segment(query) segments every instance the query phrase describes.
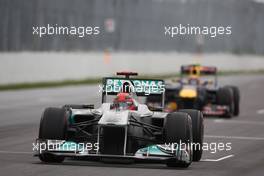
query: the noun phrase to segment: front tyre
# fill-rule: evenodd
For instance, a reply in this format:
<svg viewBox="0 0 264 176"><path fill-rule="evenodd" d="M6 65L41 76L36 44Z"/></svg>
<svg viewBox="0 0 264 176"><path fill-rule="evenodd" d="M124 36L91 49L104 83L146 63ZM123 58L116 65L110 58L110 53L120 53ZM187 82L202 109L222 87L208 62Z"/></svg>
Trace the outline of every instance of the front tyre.
<svg viewBox="0 0 264 176"><path fill-rule="evenodd" d="M66 115L67 117L66 112L64 108L46 108L43 114L40 122L39 133L39 139L44 140L48 139L61 140L65 140L66 136L67 120ZM39 155L39 159L44 162L48 162L59 163L64 161L64 157L62 156L58 156L47 153L43 153Z"/></svg>
<svg viewBox="0 0 264 176"><path fill-rule="evenodd" d="M238 116L240 111L240 92L238 87L236 86L226 86L229 87L231 90L232 88L233 96L234 107L233 114L234 116Z"/></svg>
<svg viewBox="0 0 264 176"><path fill-rule="evenodd" d="M190 116L192 120L192 128L193 144L195 145L192 145L193 149L193 161L200 161L200 160L202 156L203 150L202 148L203 144L204 132L204 128L203 115L201 111L190 109L183 109L178 111L183 112L184 112L190 115Z"/></svg>
<svg viewBox="0 0 264 176"><path fill-rule="evenodd" d="M179 112L175 112L167 115L164 126L164 133L165 143L170 144L178 144L178 145L182 144L186 144L186 146L190 145L192 142L192 122L190 117L187 113ZM174 159L172 159L168 160L166 164L167 164L168 167L182 167L186 168L187 167L191 164L192 160L192 156L190 156L190 161L189 163L185 162L180 162L180 163ZM192 155L192 152L190 152L190 155Z"/></svg>
<svg viewBox="0 0 264 176"><path fill-rule="evenodd" d="M229 109L229 110L224 116L224 117L229 118L231 118L233 114L234 109L233 92L231 88L229 87L221 87L217 92L217 102L219 105L223 105L228 107Z"/></svg>

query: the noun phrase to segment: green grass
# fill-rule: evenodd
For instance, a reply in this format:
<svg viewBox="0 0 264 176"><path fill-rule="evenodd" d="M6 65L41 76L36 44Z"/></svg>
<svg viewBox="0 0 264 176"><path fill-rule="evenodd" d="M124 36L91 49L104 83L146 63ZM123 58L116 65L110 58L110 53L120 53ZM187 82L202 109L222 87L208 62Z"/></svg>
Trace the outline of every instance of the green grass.
<svg viewBox="0 0 264 176"><path fill-rule="evenodd" d="M26 83L22 83L6 84L0 85L0 91L9 90L31 89L40 88L55 87L70 86L77 85L94 84L101 83L102 78L88 78L86 79L69 80L55 81L46 81L40 82ZM234 71L230 70L232 71L221 71L219 72L219 76L235 75L239 75L244 74L242 75L255 74L264 74L264 70L242 70ZM138 77L140 78L153 79L165 79L179 76L179 73L170 73L172 74L152 75L142 75Z"/></svg>
<svg viewBox="0 0 264 176"><path fill-rule="evenodd" d="M236 70L224 71L220 71L219 70L218 75L222 76L229 75L249 75L260 74L264 74L264 69L260 69L256 70Z"/></svg>
<svg viewBox="0 0 264 176"><path fill-rule="evenodd" d="M53 81L33 82L31 83L18 83L10 84L0 85L0 91L3 90L11 90L28 89L42 88L53 87L58 87L74 85L92 84L100 83L102 79L96 78L89 79L91 78L88 79L71 80Z"/></svg>

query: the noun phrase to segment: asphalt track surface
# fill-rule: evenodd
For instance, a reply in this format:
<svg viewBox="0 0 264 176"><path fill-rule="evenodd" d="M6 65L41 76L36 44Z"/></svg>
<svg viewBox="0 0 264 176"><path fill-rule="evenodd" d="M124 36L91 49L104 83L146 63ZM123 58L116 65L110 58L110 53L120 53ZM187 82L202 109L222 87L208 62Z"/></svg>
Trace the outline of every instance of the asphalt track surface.
<svg viewBox="0 0 264 176"><path fill-rule="evenodd" d="M233 84L239 86L241 93L241 116L230 119L216 118L205 118L205 142L212 143L218 142L227 143L231 143L231 150L227 151L213 150L205 151L201 162L195 162L188 169L172 168L168 168L163 164L155 164L157 163L113 164L90 161L81 161L67 160L62 164L42 164L32 153L32 143L37 136L40 116L45 107L52 106L59 106L69 103L94 103L99 107L100 97L100 93L98 93L98 85L42 89L0 92L0 175L11 175L34 176L39 175L43 176L60 175L74 175L105 176L142 175L146 176L161 175L165 176L174 175L211 175L215 176L220 175L254 175L258 176L263 175L264 171L264 79L264 75L252 75L242 76L229 76L220 78L220 84Z"/></svg>

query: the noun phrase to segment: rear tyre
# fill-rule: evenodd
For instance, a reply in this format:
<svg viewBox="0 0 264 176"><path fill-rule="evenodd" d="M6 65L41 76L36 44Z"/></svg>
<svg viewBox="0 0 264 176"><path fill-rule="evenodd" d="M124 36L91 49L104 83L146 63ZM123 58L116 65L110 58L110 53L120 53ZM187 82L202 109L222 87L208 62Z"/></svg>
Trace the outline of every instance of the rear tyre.
<svg viewBox="0 0 264 176"><path fill-rule="evenodd" d="M64 108L46 108L44 112L41 119L40 123L39 134L39 139L46 140L44 139L64 140L65 140L66 136L67 121L66 116L66 112ZM43 153L39 155L39 159L44 162L49 162L58 163L63 162L64 158L63 156L58 156L47 153Z"/></svg>
<svg viewBox="0 0 264 176"><path fill-rule="evenodd" d="M233 86L226 86L232 89L233 95L234 108L233 113L234 116L238 116L240 111L240 104L239 106L240 102L240 92L238 88L239 87Z"/></svg>
<svg viewBox="0 0 264 176"><path fill-rule="evenodd" d="M183 144L190 145L192 142L192 122L190 117L187 113L179 112L175 112L167 115L164 126L164 133L165 143L170 144L176 144L180 145L180 143ZM192 160L192 156L191 155L190 157L190 162L188 163L184 162L180 162L174 159L172 159L168 160L166 164L167 164L168 167L182 167L186 168L187 167L191 164ZM192 151L191 154L192 155Z"/></svg>
<svg viewBox="0 0 264 176"><path fill-rule="evenodd" d="M204 129L203 115L201 112L201 111L190 109L183 109L178 111L183 112L184 112L190 115L190 116L192 120L192 128L193 144L195 145L192 145L193 149L193 161L200 161L203 152L202 147L203 145Z"/></svg>
<svg viewBox="0 0 264 176"><path fill-rule="evenodd" d="M234 107L233 96L233 92L231 88L229 87L221 87L223 88L219 88L219 90L217 92L217 103L220 105L224 105L229 107L229 112L227 112L224 116L224 117L231 118L233 113Z"/></svg>

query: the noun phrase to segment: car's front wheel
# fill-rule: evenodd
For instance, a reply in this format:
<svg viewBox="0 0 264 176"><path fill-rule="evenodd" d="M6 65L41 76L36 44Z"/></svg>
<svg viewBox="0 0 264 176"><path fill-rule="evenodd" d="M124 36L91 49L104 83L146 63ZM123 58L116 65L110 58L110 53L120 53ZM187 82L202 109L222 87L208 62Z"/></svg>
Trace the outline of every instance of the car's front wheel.
<svg viewBox="0 0 264 176"><path fill-rule="evenodd" d="M42 115L41 122L40 120L39 135L39 139L44 140L48 139L61 140L65 140L66 136L67 121L66 116L66 112L64 108L47 108ZM64 157L62 156L58 156L47 153L42 153L39 155L39 159L44 162L52 162L59 163L64 161Z"/></svg>
<svg viewBox="0 0 264 176"><path fill-rule="evenodd" d="M233 95L233 99L234 105L233 114L234 116L238 116L240 111L240 92L238 87L236 86L225 86L228 87L231 89L232 89Z"/></svg>
<svg viewBox="0 0 264 176"><path fill-rule="evenodd" d="M201 112L201 111L190 109L182 109L181 112L185 112L185 113L189 114L192 120L193 145L192 144L193 150L193 161L200 161L201 157L202 157L203 149L202 150L203 144L204 130L203 115Z"/></svg>
<svg viewBox="0 0 264 176"><path fill-rule="evenodd" d="M234 109L233 92L231 88L229 87L221 87L223 88L219 88L219 90L217 92L217 103L220 105L224 105L228 107L229 109L229 110L225 115L224 113L224 117L231 118L233 114Z"/></svg>
<svg viewBox="0 0 264 176"><path fill-rule="evenodd" d="M165 120L164 129L164 133L165 143L168 144L177 144L178 148L181 145L189 146L192 142L192 121L190 117L187 113L179 112L174 112L169 114L168 114ZM168 160L167 163L166 163L168 167L187 167L191 164L192 160L192 152L190 148L190 161L188 162L180 162L180 164L177 160L173 159Z"/></svg>

